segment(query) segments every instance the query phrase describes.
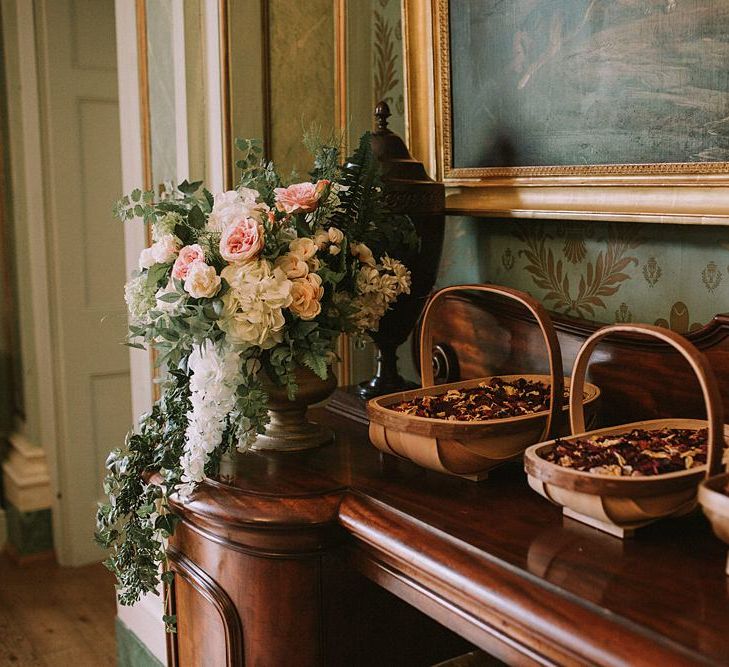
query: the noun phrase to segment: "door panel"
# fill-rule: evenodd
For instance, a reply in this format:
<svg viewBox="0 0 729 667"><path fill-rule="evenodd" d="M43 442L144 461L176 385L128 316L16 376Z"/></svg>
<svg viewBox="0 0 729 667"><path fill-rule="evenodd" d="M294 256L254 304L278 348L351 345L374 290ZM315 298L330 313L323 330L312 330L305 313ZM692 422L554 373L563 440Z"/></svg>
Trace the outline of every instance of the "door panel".
<svg viewBox="0 0 729 667"><path fill-rule="evenodd" d="M59 560L74 565L101 558L102 552L93 544L94 506L102 494L103 464L107 450L122 443L131 418L128 350L121 343L125 335L126 315L123 299L124 265L123 226L111 217L111 204L122 192L113 0L35 0L36 26L38 33L41 106L45 171L49 274L51 278L51 327L54 343L56 413L58 417L58 454L61 524Z"/></svg>

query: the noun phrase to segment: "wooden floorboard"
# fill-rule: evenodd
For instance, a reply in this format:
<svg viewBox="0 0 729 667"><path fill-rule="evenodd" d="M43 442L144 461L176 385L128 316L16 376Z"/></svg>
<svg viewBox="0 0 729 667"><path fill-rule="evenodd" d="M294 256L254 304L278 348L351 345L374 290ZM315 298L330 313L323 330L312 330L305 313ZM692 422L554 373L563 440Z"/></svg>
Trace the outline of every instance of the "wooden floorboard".
<svg viewBox="0 0 729 667"><path fill-rule="evenodd" d="M74 568L63 568L50 561L28 564L19 566L4 554L0 554L0 667L24 667L68 665L75 667L110 667L116 664L116 652L114 631L115 605L113 577L101 564Z"/></svg>

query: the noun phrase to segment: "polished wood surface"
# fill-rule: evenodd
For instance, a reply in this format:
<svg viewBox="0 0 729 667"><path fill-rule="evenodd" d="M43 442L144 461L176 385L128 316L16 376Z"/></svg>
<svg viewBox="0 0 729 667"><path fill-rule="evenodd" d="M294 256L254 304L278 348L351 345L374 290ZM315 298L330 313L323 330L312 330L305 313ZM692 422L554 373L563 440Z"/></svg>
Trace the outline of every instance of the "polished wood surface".
<svg viewBox="0 0 729 667"><path fill-rule="evenodd" d="M587 665L725 664L729 663L729 584L725 574L726 550L700 512L647 525L632 541L623 542L568 518L529 488L520 462L505 464L480 484L440 474L377 451L368 440L367 427L319 408L310 414L336 431L335 444L300 453L251 452L238 457L228 483L206 482L187 504L176 508L185 518L171 545L185 558L186 574L175 565L188 599L179 608L178 665L191 665L199 647L212 644L225 651L238 623L242 634L242 655L225 657L226 664L284 665L428 665L476 646L509 663ZM602 390L604 424L664 417L704 418L700 387L682 357L666 345L627 334L609 338L597 348L589 376ZM459 295L447 300L434 327L434 342L450 346L452 380L490 374L543 370L547 365L538 328L519 310ZM689 336L715 368L724 403L729 395L729 318L717 317L711 325ZM565 368L570 368L577 350L595 328L555 318Z"/></svg>
<svg viewBox="0 0 729 667"><path fill-rule="evenodd" d="M230 539L245 525L263 528L273 520L261 508L274 497L293 513L283 530L290 530L298 503L320 505L316 497L338 496L329 513L303 509L304 522L312 535L328 529L347 547L348 559L356 569L480 647L507 661L525 660L557 664L702 664L725 664L729 659L729 587L724 573L725 551L701 514L651 525L627 544L561 516L559 508L549 504L529 489L520 464L509 464L493 472L488 481L479 485L424 470L410 463L379 454L367 441L366 428L322 412L313 416L325 419L337 432L337 443L319 450L297 454L247 454L239 458L234 487L207 487L189 506L191 514L219 513L219 507L230 507L229 527L207 528L207 546L188 555L230 594L241 615L245 635L256 639L263 632L269 650L292 650L271 618L259 628L250 627L247 604L276 609L287 622L293 616L308 624L321 617L309 603L314 594L300 590L305 573L281 581L273 571L246 572L244 545ZM256 590L239 591L243 581L255 582L255 589L276 585L276 594L258 600ZM322 664L320 655L302 655L302 664ZM260 664L284 664L271 659ZM219 547L232 540L229 550Z"/></svg>

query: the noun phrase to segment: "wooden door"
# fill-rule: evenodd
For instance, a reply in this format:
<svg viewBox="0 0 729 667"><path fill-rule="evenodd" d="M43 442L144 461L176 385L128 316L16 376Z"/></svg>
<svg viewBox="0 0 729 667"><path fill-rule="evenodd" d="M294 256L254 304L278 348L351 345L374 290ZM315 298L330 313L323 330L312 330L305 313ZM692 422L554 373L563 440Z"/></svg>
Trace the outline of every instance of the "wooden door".
<svg viewBox="0 0 729 667"><path fill-rule="evenodd" d="M131 422L129 359L127 348L121 345L125 334L126 313L123 300L124 264L123 226L111 217L111 203L121 195L121 167L113 0L35 0L45 200L49 286L49 321L35 324L50 327L53 342L55 415L57 419L56 456L59 515L55 538L59 560L65 564L79 564L99 559L103 554L93 542L95 509L102 496L103 463L110 448L120 445Z"/></svg>

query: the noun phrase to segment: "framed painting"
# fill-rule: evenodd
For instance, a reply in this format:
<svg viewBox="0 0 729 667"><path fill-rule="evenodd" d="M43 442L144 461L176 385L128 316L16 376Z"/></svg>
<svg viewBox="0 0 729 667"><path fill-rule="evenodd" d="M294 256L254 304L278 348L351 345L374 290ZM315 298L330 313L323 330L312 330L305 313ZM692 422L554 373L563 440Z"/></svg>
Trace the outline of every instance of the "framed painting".
<svg viewBox="0 0 729 667"><path fill-rule="evenodd" d="M676 223L729 224L729 5L723 0L423 0L404 0L408 120L412 147L449 186L447 207L454 213L507 217L587 218Z"/></svg>

